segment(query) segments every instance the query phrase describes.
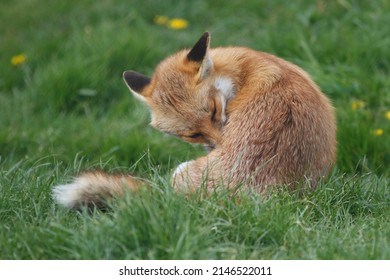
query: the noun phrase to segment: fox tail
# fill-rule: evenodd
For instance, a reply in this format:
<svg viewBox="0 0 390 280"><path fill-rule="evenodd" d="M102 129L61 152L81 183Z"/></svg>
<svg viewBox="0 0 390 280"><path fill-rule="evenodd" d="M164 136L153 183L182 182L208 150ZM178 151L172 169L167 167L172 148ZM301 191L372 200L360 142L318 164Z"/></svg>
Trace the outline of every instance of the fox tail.
<svg viewBox="0 0 390 280"><path fill-rule="evenodd" d="M74 179L72 183L57 186L53 188L52 194L55 201L62 206L69 208L78 208L82 206L103 208L106 204L106 200L111 197L122 195L127 188L132 191L136 191L143 182L139 179L129 175L111 174L100 172L88 172L82 174Z"/></svg>

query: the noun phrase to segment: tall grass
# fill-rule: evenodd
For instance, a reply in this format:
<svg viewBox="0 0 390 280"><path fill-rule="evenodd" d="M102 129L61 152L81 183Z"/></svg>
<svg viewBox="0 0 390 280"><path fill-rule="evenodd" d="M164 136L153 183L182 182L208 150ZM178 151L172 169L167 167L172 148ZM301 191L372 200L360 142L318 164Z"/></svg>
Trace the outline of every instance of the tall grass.
<svg viewBox="0 0 390 280"><path fill-rule="evenodd" d="M211 258L234 259L279 258L292 259L389 259L390 213L389 169L390 163L390 113L389 47L390 3L386 1L244 1L118 1L114 0L90 1L41 2L36 0L2 1L0 12L0 74L0 259L207 259ZM302 196L282 189L267 196L239 191L237 196L221 191L201 200L196 196L186 197L172 192L168 174L177 163L202 155L202 150L160 133L148 126L149 116L146 108L131 97L121 79L122 71L132 69L150 75L155 65L166 56L184 47L190 47L206 29L212 33L211 46L242 45L272 53L295 63L307 70L333 102L338 118L338 160L332 176L315 191ZM70 212L55 205L50 194L53 185L69 181L78 172L97 168L112 172L128 172L148 178L154 184L151 190L110 201L111 209L104 213ZM186 29L175 30L153 22L156 15L184 18L190 23ZM28 58L21 65L11 65L11 57L22 53Z"/></svg>

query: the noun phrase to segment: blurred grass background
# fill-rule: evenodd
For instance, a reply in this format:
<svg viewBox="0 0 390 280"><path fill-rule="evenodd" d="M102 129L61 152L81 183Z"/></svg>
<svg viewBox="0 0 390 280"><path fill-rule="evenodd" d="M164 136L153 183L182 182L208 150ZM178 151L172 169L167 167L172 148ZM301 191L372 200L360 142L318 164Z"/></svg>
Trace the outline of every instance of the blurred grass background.
<svg viewBox="0 0 390 280"><path fill-rule="evenodd" d="M0 258L344 258L389 258L389 246L390 92L390 38L386 27L390 25L390 2L385 0L371 1L346 0L332 1L218 1L141 1L93 0L74 1L2 0L0 11L0 191L0 239L2 246ZM197 204L161 190L169 190L169 172L178 163L203 154L203 150L160 133L150 128L148 110L130 95L121 78L122 72L131 69L151 75L156 64L166 56L182 48L190 48L205 30L211 31L211 46L242 45L274 54L297 64L307 71L331 99L337 111L338 125L338 158L333 177L318 191L305 198L285 195L273 197L268 200L248 198L248 204L235 204L227 198L212 197L202 203L223 201L227 208L219 210L218 205L199 208ZM67 181L81 170L96 169L130 172L155 180L158 198L145 194L137 201L132 199L120 201L123 207L111 216L97 214L93 217L68 212L53 205L49 192L53 185ZM188 23L187 28L177 29L155 23L156 16L185 19ZM109 245L99 239L106 236L103 229L115 221L119 224ZM300 229L295 222L300 216L308 226ZM129 229L134 235L122 243L114 237L128 236ZM143 230L150 231L150 239L140 242ZM328 211L317 210L329 204L337 208ZM173 217L178 209L184 210L175 223ZM348 245L344 252L340 247L340 239ZM128 228L130 221L138 224L140 228ZM175 236L174 223L183 235ZM148 223L153 215L161 215L161 221L153 219ZM350 232L350 239L342 238L344 232ZM272 224L264 224L268 219L273 220ZM250 236L242 236L245 229ZM218 228L217 233L209 229ZM298 244L301 239L307 243Z"/></svg>

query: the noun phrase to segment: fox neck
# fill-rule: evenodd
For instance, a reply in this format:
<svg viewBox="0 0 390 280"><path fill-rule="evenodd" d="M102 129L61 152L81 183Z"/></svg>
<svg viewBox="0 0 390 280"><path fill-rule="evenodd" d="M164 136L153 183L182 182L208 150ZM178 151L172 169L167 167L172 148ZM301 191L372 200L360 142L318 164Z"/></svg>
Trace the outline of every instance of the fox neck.
<svg viewBox="0 0 390 280"><path fill-rule="evenodd" d="M219 93L219 95L222 107L221 120L223 124L225 123L227 119L226 112L226 108L229 102L235 97L236 93L235 85L234 84L232 79L228 77L224 76L217 76L214 82L214 86L217 90Z"/></svg>
<svg viewBox="0 0 390 280"><path fill-rule="evenodd" d="M244 81L245 77L245 71L241 61L240 63L240 58L234 55L234 49L226 51L226 49L219 48L215 49L210 49L210 56L213 63L213 68L214 70L211 78L212 80L212 86L216 89L219 94L220 99L222 107L221 120L223 124L227 122L227 115L229 103L238 95L240 94L241 87ZM234 59L230 58L234 56Z"/></svg>

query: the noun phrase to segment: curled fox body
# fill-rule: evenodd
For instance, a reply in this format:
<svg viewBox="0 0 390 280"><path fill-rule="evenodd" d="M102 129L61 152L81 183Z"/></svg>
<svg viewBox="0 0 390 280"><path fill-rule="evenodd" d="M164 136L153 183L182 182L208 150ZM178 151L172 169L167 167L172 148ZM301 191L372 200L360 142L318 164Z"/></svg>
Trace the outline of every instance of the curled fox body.
<svg viewBox="0 0 390 280"><path fill-rule="evenodd" d="M262 191L271 186L286 184L293 188L304 179L313 189L320 179L328 174L336 159L336 130L334 110L328 99L304 71L297 66L273 55L242 47L209 48L210 36L207 31L191 49L181 51L163 60L157 67L151 79L134 71L125 71L123 77L128 87L135 97L148 106L151 112L151 125L161 131L178 137L188 142L206 145L209 151L207 155L191 161L180 164L173 173L172 182L176 190L193 191L203 184L210 188L217 186L241 186ZM86 173L77 178L71 184L59 186L54 189L54 195L58 202L69 207L92 203L110 195L120 194L126 186L136 190L140 183L130 176L109 175L102 173Z"/></svg>

